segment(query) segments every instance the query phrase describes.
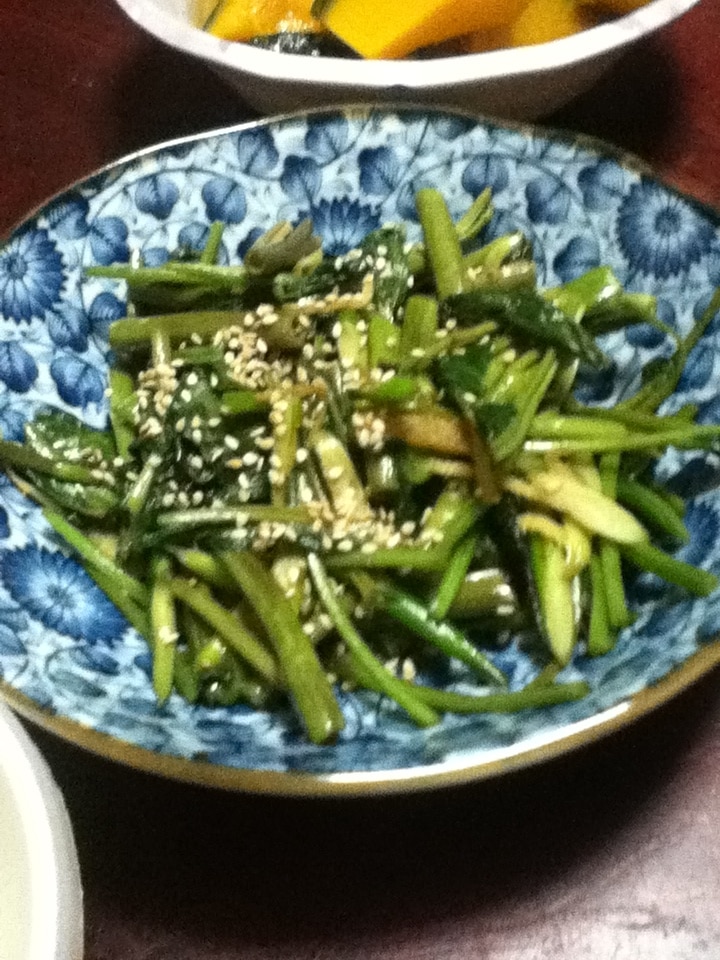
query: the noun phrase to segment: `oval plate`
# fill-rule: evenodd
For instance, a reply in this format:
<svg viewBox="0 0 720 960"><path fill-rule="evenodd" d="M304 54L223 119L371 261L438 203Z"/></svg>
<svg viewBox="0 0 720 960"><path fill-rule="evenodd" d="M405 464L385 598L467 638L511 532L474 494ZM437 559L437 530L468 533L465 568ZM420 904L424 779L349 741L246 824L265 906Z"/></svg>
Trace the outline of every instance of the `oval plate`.
<svg viewBox="0 0 720 960"><path fill-rule="evenodd" d="M237 261L257 235L278 220L311 216L328 252L342 253L384 221L403 219L418 236L413 194L420 186L439 186L457 216L486 185L492 188L497 212L489 236L521 228L532 238L543 286L566 281L599 264L609 264L628 288L657 294L662 320L683 332L703 311L720 279L720 222L716 214L658 183L636 163L597 144L527 128L509 128L446 112L354 109L262 121L158 146L115 164L51 201L16 231L0 251L0 427L7 438L19 439L24 421L45 403L69 410L95 425L104 424L108 323L124 314L121 289L107 281L83 279L84 267L127 260L138 253L150 264L162 263L178 245L202 246L212 220L227 222L222 258ZM175 696L158 708L149 681L147 648L77 565L60 551L40 513L0 475L0 691L19 712L70 740L119 761L169 776L236 789L294 794L319 794L399 791L493 775L564 751L620 726L669 698L719 661L720 594L704 601L676 595L641 577L632 592L638 618L609 655L592 660L578 654L561 678L587 678L593 692L580 702L518 714L448 717L430 731L417 731L376 695L340 693L348 725L338 745L318 748L303 741L290 718L247 710L194 708ZM691 501L686 518L693 539L682 557L720 572L718 469L716 458L670 453L659 467ZM584 385L585 398L606 401L636 388L643 366L672 349L661 333L643 326L607 339L619 373ZM671 405L698 403L701 423L720 420L715 373L719 363L717 320L693 354ZM537 667L513 644L495 657L517 688L531 679ZM467 679L451 672L449 686Z"/></svg>

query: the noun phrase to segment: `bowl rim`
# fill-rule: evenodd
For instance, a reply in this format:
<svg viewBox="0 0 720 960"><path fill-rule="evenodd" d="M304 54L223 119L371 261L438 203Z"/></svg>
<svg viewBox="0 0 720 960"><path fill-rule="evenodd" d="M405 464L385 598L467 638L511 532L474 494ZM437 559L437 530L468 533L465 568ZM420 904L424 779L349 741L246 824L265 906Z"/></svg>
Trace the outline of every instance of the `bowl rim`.
<svg viewBox="0 0 720 960"><path fill-rule="evenodd" d="M4 773L13 798L29 875L30 902L27 906L32 926L29 935L27 960L80 960L82 955L83 929L82 892L79 867L70 818L60 791L46 762L18 719L4 703L0 702L0 741L2 759L0 773Z"/></svg>
<svg viewBox="0 0 720 960"><path fill-rule="evenodd" d="M653 0L624 16L562 39L526 47L421 60L356 60L333 57L312 57L284 54L214 37L187 21L162 11L154 0L115 0L124 12L139 25L157 38L180 50L203 58L225 68L229 68L270 81L337 88L359 87L380 92L388 88L422 91L488 82L500 83L504 79L542 74L565 68L621 48L665 26L691 9L700 0Z"/></svg>

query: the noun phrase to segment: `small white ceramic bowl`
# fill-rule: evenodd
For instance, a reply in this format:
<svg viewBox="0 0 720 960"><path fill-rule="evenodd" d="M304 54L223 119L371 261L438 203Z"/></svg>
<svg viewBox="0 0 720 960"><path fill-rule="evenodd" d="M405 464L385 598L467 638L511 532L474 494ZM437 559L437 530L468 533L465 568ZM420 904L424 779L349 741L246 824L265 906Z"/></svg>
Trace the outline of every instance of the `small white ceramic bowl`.
<svg viewBox="0 0 720 960"><path fill-rule="evenodd" d="M171 46L211 62L237 89L246 101L262 112L271 113L332 104L413 102L454 107L512 119L532 119L558 108L589 87L619 56L624 48L675 20L699 0L654 0L629 15L568 38L537 46L428 60L370 61L289 55L220 40L192 25L193 0L116 0L121 8L140 25Z"/></svg>
<svg viewBox="0 0 720 960"><path fill-rule="evenodd" d="M18 721L4 705L0 704L0 960L81 960L83 952L83 917L80 875L69 817L59 790L46 763Z"/></svg>

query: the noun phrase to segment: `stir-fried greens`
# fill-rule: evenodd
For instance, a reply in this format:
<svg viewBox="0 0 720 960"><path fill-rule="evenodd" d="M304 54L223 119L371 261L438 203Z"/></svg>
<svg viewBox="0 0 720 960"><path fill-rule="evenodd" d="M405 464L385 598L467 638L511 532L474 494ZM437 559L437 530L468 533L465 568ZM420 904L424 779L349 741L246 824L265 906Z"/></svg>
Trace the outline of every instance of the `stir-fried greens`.
<svg viewBox="0 0 720 960"><path fill-rule="evenodd" d="M189 701L219 706L243 702L264 710L291 702L311 741L330 743L344 726L336 685L365 688L392 698L420 726L433 725L443 712L509 711L554 704L586 695L585 683L558 683L555 676L578 648L592 656L607 653L634 616L626 600L623 565L645 570L699 596L716 589L716 577L677 559L650 540L650 530L667 544L686 541L682 501L655 483L652 466L667 447L710 449L720 440L720 427L695 425L692 407L663 416L657 411L677 384L687 357L720 305L720 293L669 360L649 372L638 393L610 408L585 407L572 396L577 375L609 363L595 337L630 323L659 324L652 296L626 292L608 268L599 268L555 290L538 290L530 245L517 233L482 244L476 239L493 214L488 191L455 223L440 193L427 189L416 196L424 241L410 245L403 225L385 225L343 256L325 256L310 223L279 224L255 242L240 266L216 264L223 227L216 223L200 256L180 252L165 265L92 268L89 274L128 282L128 315L109 328L117 364L109 371L109 426L101 432L58 410L42 411L26 428L24 444L0 440L0 459L19 488L39 503L53 528L153 651L153 683L160 702L176 691ZM510 691L493 653L518 631L534 651L541 672L527 688ZM477 678L478 694L455 694L422 682L444 657L462 662Z"/></svg>

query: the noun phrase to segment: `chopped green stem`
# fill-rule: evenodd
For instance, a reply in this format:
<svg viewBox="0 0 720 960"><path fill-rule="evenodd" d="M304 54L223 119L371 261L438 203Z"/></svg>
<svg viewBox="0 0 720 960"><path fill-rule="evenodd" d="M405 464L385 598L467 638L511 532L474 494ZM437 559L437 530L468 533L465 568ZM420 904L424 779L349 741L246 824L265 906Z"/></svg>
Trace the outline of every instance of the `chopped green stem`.
<svg viewBox="0 0 720 960"><path fill-rule="evenodd" d="M616 542L601 538L598 549L599 567L602 572L602 583L609 631L616 631L632 624L634 616L627 606L623 577L620 551ZM604 494L614 500L617 495L618 476L620 463L620 454L610 453L600 458L599 471L601 490Z"/></svg>
<svg viewBox="0 0 720 960"><path fill-rule="evenodd" d="M150 618L152 633L151 645L153 660L153 686L158 700L161 704L169 697L173 687L175 652L178 636L175 602L171 587L171 564L167 557L154 558L151 566L152 572L152 579L150 609Z"/></svg>
<svg viewBox="0 0 720 960"><path fill-rule="evenodd" d="M311 740L316 743L325 743L334 739L344 726L344 719L331 686L309 638L304 632L289 601L255 554L225 552L220 557L236 581L264 627L276 652L290 693Z"/></svg>
<svg viewBox="0 0 720 960"><path fill-rule="evenodd" d="M455 596L448 613L452 619L471 619L489 617L507 620L511 618L518 619L519 615L518 601L505 573L497 568L491 567L486 569L474 570L467 574Z"/></svg>
<svg viewBox="0 0 720 960"><path fill-rule="evenodd" d="M470 268L485 267L495 271L504 264L509 264L521 262L533 262L530 258L530 245L524 234L518 231L500 236L466 255L464 259L465 265Z"/></svg>
<svg viewBox="0 0 720 960"><path fill-rule="evenodd" d="M289 479L294 467L298 444L298 432L301 426L303 413L302 403L299 398L288 393L283 402L276 404L274 408L278 422L273 425L274 455L277 459L271 475L271 502L274 507L282 508L287 504Z"/></svg>
<svg viewBox="0 0 720 960"><path fill-rule="evenodd" d="M87 276L129 281L136 289L164 284L177 285L197 285L210 288L216 292L225 292L240 293L247 287L249 273L244 266L219 266L214 264L173 261L161 266L151 267L135 267L123 264L89 267L86 271Z"/></svg>
<svg viewBox="0 0 720 960"><path fill-rule="evenodd" d="M599 551L600 564L603 571L603 578L609 623L612 628L621 629L632 624L634 617L627 605L622 573L621 554L617 543L606 540L600 540Z"/></svg>
<svg viewBox="0 0 720 960"><path fill-rule="evenodd" d="M337 341L338 354L342 367L347 370L358 370L362 380L367 376L368 368L367 338L361 333L358 325L361 319L358 311L350 310L342 310L337 317L340 325L340 335Z"/></svg>
<svg viewBox="0 0 720 960"><path fill-rule="evenodd" d="M670 491L660 484L656 485L646 481L645 485L664 501L675 513L678 518L682 520L686 513L686 503L683 497Z"/></svg>
<svg viewBox="0 0 720 960"><path fill-rule="evenodd" d="M179 549L172 552L183 567L212 587L228 590L234 587L235 581L227 572L224 566L213 556L197 549Z"/></svg>
<svg viewBox="0 0 720 960"><path fill-rule="evenodd" d="M136 400L133 380L131 376L115 368L111 368L109 374L110 402L109 415L118 455L125 459L129 457L130 448L135 436L134 411Z"/></svg>
<svg viewBox="0 0 720 960"><path fill-rule="evenodd" d="M622 545L622 554L636 566L658 576L668 582L683 588L698 596L707 596L718 587L718 579L713 573L693 566L670 555L649 543Z"/></svg>
<svg viewBox="0 0 720 960"><path fill-rule="evenodd" d="M224 230L224 223L220 221L216 221L211 224L205 246L198 261L203 264L215 264L217 260L221 247Z"/></svg>
<svg viewBox="0 0 720 960"><path fill-rule="evenodd" d="M337 597L332 580L327 574L318 556L314 554L308 554L308 565L314 584L323 605L341 638L347 646L355 663L360 669L361 681L366 685L384 694L399 704L420 727L433 726L439 719L435 711L421 702L414 693L413 689L394 676L374 655L355 628Z"/></svg>
<svg viewBox="0 0 720 960"><path fill-rule="evenodd" d="M535 414L529 425L527 435L531 438L549 438L568 439L598 437L621 438L626 437L628 432L623 425L614 421L601 418L563 416L550 411Z"/></svg>
<svg viewBox="0 0 720 960"><path fill-rule="evenodd" d="M233 310L201 310L141 317L129 317L115 321L110 325L109 336L110 346L116 349L150 343L156 334L164 334L170 337L173 344L186 339L194 334L203 337L209 337L221 330L242 321L243 314Z"/></svg>
<svg viewBox="0 0 720 960"><path fill-rule="evenodd" d="M408 298L406 304L402 327L400 346L400 370L412 369L414 361L418 359L424 359L427 355L427 350L435 344L438 319L438 303L433 297L421 295L415 295Z"/></svg>
<svg viewBox="0 0 720 960"><path fill-rule="evenodd" d="M461 292L463 288L464 267L462 253L456 228L443 197L438 190L428 188L417 191L415 199L418 213L424 236L425 250L431 266L435 279L438 296L441 300Z"/></svg>
<svg viewBox="0 0 720 960"><path fill-rule="evenodd" d="M448 558L447 547L413 546L389 548L378 548L368 553L361 549L344 553L338 553L327 556L326 561L328 568L334 571L358 569L403 569L421 571L436 571L445 569Z"/></svg>
<svg viewBox="0 0 720 960"><path fill-rule="evenodd" d="M223 412L232 415L242 415L250 413L254 413L265 410L269 407L269 402L248 390L223 392L222 405Z"/></svg>
<svg viewBox="0 0 720 960"><path fill-rule="evenodd" d="M383 382L366 386L360 388L358 395L362 400L374 406L402 406L408 404L422 394L423 386L418 378L399 375Z"/></svg>
<svg viewBox="0 0 720 960"><path fill-rule="evenodd" d="M282 679L273 655L241 623L238 618L216 601L208 588L203 584L196 584L184 579L174 578L171 582L172 593L179 601L186 605L214 629L235 653L256 670L258 674L270 682L277 685Z"/></svg>
<svg viewBox="0 0 720 960"><path fill-rule="evenodd" d="M306 597L306 589L308 585L308 571L306 558L302 554L296 553L288 553L276 557L273 561L271 571L272 575L289 601L292 608L296 615L299 616Z"/></svg>
<svg viewBox="0 0 720 960"><path fill-rule="evenodd" d="M455 230L461 243L474 239L491 220L494 213L491 188L486 187L475 199L468 209L455 223Z"/></svg>
<svg viewBox="0 0 720 960"><path fill-rule="evenodd" d="M248 704L256 709L264 709L271 694L271 690L268 685L248 668L243 660L236 656L217 634L210 634L197 639L194 645L193 669L202 682L203 700L213 706L226 706L241 702Z"/></svg>
<svg viewBox="0 0 720 960"><path fill-rule="evenodd" d="M628 478L619 478L617 486L617 496L622 503L634 511L652 527L684 543L689 542L690 537L686 526L666 499L647 486L635 480Z"/></svg>
<svg viewBox="0 0 720 960"><path fill-rule="evenodd" d="M137 515L144 509L149 497L159 469L162 463L162 458L157 452L148 456L137 478L129 490L125 502L125 506L132 517Z"/></svg>
<svg viewBox="0 0 720 960"><path fill-rule="evenodd" d="M589 624L588 628L587 651L590 656L598 656L607 653L615 644L617 637L616 631L610 623L602 560L599 555L592 553L590 562L591 589L592 593Z"/></svg>
<svg viewBox="0 0 720 960"><path fill-rule="evenodd" d="M469 534L457 544L453 552L429 608L429 613L437 619L445 619L466 577L475 552L476 538L475 534Z"/></svg>
<svg viewBox="0 0 720 960"><path fill-rule="evenodd" d="M440 690L425 686L412 685L412 689L423 702L440 712L463 714L484 713L514 713L522 710L542 708L578 700L588 695L591 689L586 682L571 682L559 684L550 683L527 686L521 690L476 695Z"/></svg>
<svg viewBox="0 0 720 960"><path fill-rule="evenodd" d="M185 699L188 703L193 704L197 702L200 692L200 685L199 680L193 668L190 652L185 649L180 649L176 647L173 670L173 680L174 686L179 695Z"/></svg>
<svg viewBox="0 0 720 960"><path fill-rule="evenodd" d="M368 323L368 360L370 368L374 369L381 366L396 366L399 356L400 328L382 315L373 313Z"/></svg>
<svg viewBox="0 0 720 960"><path fill-rule="evenodd" d="M369 508L364 487L358 475L353 462L347 450L339 438L327 431L318 431L313 435L310 445L315 456L323 479L334 507L339 514L369 517Z"/></svg>
<svg viewBox="0 0 720 960"><path fill-rule="evenodd" d="M149 600L148 593L143 585L120 568L84 534L65 520L61 515L52 510L45 508L43 512L47 520L55 530L79 555L93 570L97 570L109 580L115 583L118 593L124 593L138 604L146 608Z"/></svg>
<svg viewBox="0 0 720 960"><path fill-rule="evenodd" d="M481 515L481 507L471 499L465 486L459 487L450 484L441 493L422 524L422 536L442 547L449 553L456 543L470 531Z"/></svg>
<svg viewBox="0 0 720 960"><path fill-rule="evenodd" d="M558 453L593 453L652 450L661 450L668 446L674 446L680 449L702 449L720 440L720 425L695 425L680 429L679 428L642 434L628 431L624 436L606 436L553 439L548 437L527 440L523 446L526 452Z"/></svg>
<svg viewBox="0 0 720 960"><path fill-rule="evenodd" d="M481 679L494 686L505 686L507 681L504 675L486 655L470 642L463 632L448 621L435 620L424 605L412 595L385 581L372 580L364 575L357 575L353 579L359 588L365 602L372 608L380 609L447 655L460 661L473 670Z"/></svg>
<svg viewBox="0 0 720 960"><path fill-rule="evenodd" d="M96 485L102 483L102 477L94 476L95 470L81 464L47 458L38 453L28 446L14 441L0 440L0 462L5 466L13 467L22 471L29 470L53 476L61 480Z"/></svg>
<svg viewBox="0 0 720 960"><path fill-rule="evenodd" d="M146 607L142 606L125 591L118 588L116 579L105 572L101 572L97 568L93 568L91 572L92 578L103 591L136 631L149 642L152 636L151 629Z"/></svg>
<svg viewBox="0 0 720 960"><path fill-rule="evenodd" d="M208 526L232 526L243 527L248 524L264 522L294 524L306 524L311 521L311 515L306 508L299 506L295 507L275 506L263 504L248 504L238 508L206 507L192 508L159 514L157 518L158 527L168 532L178 533Z"/></svg>
<svg viewBox="0 0 720 960"><path fill-rule="evenodd" d="M572 593L572 583L564 575L565 560L562 549L554 542L534 535L531 539L532 547L533 569L538 589L542 614L552 655L559 664L564 665L568 663L572 655L576 639L576 619Z"/></svg>
<svg viewBox="0 0 720 960"><path fill-rule="evenodd" d="M715 292L702 316L693 326L690 331L681 341L674 354L657 365L653 375L643 385L635 395L617 404L615 409L651 412L657 409L672 393L676 388L690 354L702 337L720 308L720 287Z"/></svg>
<svg viewBox="0 0 720 960"><path fill-rule="evenodd" d="M522 357L508 371L510 377L515 379L516 388L522 383L524 387L522 394L516 398L516 416L508 427L496 436L492 444L493 452L497 460L504 460L513 454L522 446L537 410L544 398L555 376L558 366L554 351L548 350L537 364L523 376Z"/></svg>
<svg viewBox="0 0 720 960"><path fill-rule="evenodd" d="M595 423L599 421L614 423L625 426L629 432L641 433L646 432L666 432L670 430L682 430L688 427L696 414L696 410L692 408L685 408L671 415L662 415L615 407L608 408L594 407L586 407L571 400L568 404L570 410L573 415L572 420L583 419L587 418ZM582 436L582 427L578 424L577 435Z"/></svg>

